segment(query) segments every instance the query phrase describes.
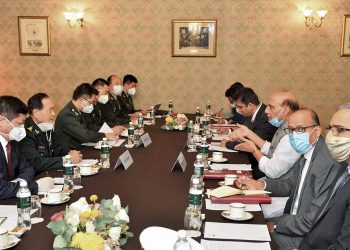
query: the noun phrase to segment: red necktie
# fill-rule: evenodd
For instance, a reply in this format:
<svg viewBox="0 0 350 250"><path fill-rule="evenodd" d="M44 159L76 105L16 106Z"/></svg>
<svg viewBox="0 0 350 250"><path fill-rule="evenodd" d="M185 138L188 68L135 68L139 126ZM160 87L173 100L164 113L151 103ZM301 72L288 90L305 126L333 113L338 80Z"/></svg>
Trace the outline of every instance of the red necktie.
<svg viewBox="0 0 350 250"><path fill-rule="evenodd" d="M11 180L15 179L14 178L13 166L12 161L12 149L11 144L9 141L8 144L6 146L7 156L8 162L7 167L8 165L8 178Z"/></svg>

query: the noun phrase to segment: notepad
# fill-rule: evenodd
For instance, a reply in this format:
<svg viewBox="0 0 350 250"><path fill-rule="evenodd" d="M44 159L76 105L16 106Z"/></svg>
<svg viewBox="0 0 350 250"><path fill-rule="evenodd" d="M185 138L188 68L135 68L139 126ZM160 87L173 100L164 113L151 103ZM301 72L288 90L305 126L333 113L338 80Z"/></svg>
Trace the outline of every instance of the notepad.
<svg viewBox="0 0 350 250"><path fill-rule="evenodd" d="M210 199L205 199L206 209L209 210L218 211L222 211L229 210L230 208L230 204L213 204ZM260 208L259 204L246 204L245 210L248 212L252 212L261 211L261 206Z"/></svg>
<svg viewBox="0 0 350 250"><path fill-rule="evenodd" d="M243 242L223 241L215 241L202 239L201 242L201 246L205 248L207 250L243 250L241 249L248 250L271 250L270 246L268 242Z"/></svg>
<svg viewBox="0 0 350 250"><path fill-rule="evenodd" d="M222 186L215 189L209 190L208 188L207 194L211 196L213 196L219 198L235 195L254 195L265 194L269 194L270 192L263 190L242 190L238 189L228 186Z"/></svg>
<svg viewBox="0 0 350 250"><path fill-rule="evenodd" d="M213 144L209 145L209 150L212 151L228 152L237 152L239 151L227 149L226 147L222 147L217 145L211 145Z"/></svg>
<svg viewBox="0 0 350 250"><path fill-rule="evenodd" d="M251 164L211 164L210 167L213 170L221 170L226 169L230 170L243 171L252 171Z"/></svg>
<svg viewBox="0 0 350 250"><path fill-rule="evenodd" d="M101 133L113 133L113 131L108 125L105 121L98 132Z"/></svg>

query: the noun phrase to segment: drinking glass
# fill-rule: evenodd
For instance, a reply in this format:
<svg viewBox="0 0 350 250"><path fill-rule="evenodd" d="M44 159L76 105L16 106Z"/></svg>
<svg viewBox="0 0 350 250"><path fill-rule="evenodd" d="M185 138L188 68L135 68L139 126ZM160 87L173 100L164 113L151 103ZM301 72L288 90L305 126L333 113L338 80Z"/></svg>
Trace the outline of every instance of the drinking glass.
<svg viewBox="0 0 350 250"><path fill-rule="evenodd" d="M41 198L37 195L32 195L30 200L31 202L31 206L30 217L33 218L41 218L42 210L40 199Z"/></svg>
<svg viewBox="0 0 350 250"><path fill-rule="evenodd" d="M73 177L74 189L78 189L82 188L81 183L81 178L80 169L79 167L75 167L74 170Z"/></svg>

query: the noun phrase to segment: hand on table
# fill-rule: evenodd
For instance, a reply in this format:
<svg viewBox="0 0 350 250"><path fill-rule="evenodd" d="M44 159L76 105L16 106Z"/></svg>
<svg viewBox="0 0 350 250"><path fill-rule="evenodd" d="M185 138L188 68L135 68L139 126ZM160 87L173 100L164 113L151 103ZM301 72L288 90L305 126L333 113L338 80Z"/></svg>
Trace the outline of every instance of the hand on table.
<svg viewBox="0 0 350 250"><path fill-rule="evenodd" d="M107 139L107 140L112 141L116 141L120 138L119 137L116 133L105 133L105 135Z"/></svg>
<svg viewBox="0 0 350 250"><path fill-rule="evenodd" d="M265 185L264 181L256 180L253 179L246 176L241 176L236 180L236 184L239 189L246 190L263 190Z"/></svg>
<svg viewBox="0 0 350 250"><path fill-rule="evenodd" d="M243 142L237 145L236 145L234 149L237 150L246 152L251 153L256 151L257 150L258 150L254 142L253 142L248 139L241 137L238 138L243 141Z"/></svg>
<svg viewBox="0 0 350 250"><path fill-rule="evenodd" d="M123 126L114 126L112 129L114 133L118 135L123 132L126 128Z"/></svg>
<svg viewBox="0 0 350 250"><path fill-rule="evenodd" d="M226 148L226 143L230 141L229 140L223 139L222 141L221 139L220 146Z"/></svg>
<svg viewBox="0 0 350 250"><path fill-rule="evenodd" d="M267 223L268 230L270 233L274 232L274 230L275 222L270 221L268 222Z"/></svg>
<svg viewBox="0 0 350 250"><path fill-rule="evenodd" d="M71 157L71 162L75 164L80 162L81 161L83 156L81 152L80 151L72 150L70 151L69 151L68 155L72 156Z"/></svg>
<svg viewBox="0 0 350 250"><path fill-rule="evenodd" d="M47 192L48 190L53 188L54 184L54 179L51 177L43 177L36 181L38 185L38 192Z"/></svg>

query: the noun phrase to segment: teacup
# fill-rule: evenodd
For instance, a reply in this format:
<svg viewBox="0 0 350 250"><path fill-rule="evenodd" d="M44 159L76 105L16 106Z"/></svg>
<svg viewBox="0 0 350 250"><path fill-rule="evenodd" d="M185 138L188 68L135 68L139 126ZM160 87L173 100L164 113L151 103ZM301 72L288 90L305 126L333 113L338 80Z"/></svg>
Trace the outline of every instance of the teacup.
<svg viewBox="0 0 350 250"><path fill-rule="evenodd" d="M230 174L226 174L228 175L225 175L225 185L233 185L234 181L237 180L237 175Z"/></svg>
<svg viewBox="0 0 350 250"><path fill-rule="evenodd" d="M223 157L223 153L221 152L213 152L212 156L212 160L215 161L222 161Z"/></svg>
<svg viewBox="0 0 350 250"><path fill-rule="evenodd" d="M244 218L245 216L245 209L246 205L242 203L231 203L230 206L230 217L236 219Z"/></svg>
<svg viewBox="0 0 350 250"><path fill-rule="evenodd" d="M83 175L87 175L92 174L92 166L88 164L83 164L79 167L80 169L80 173Z"/></svg>
<svg viewBox="0 0 350 250"><path fill-rule="evenodd" d="M4 247L8 246L9 242L8 233L8 231L2 228L0 228L0 247Z"/></svg>
<svg viewBox="0 0 350 250"><path fill-rule="evenodd" d="M55 189L50 189L47 194L47 199L49 203L54 203L63 201L62 200L62 193L61 189L57 188L53 188Z"/></svg>
<svg viewBox="0 0 350 250"><path fill-rule="evenodd" d="M98 141L96 144L97 149L98 148L102 148L101 147L103 143L103 141Z"/></svg>
<svg viewBox="0 0 350 250"><path fill-rule="evenodd" d="M195 134L194 136L193 134L193 139L195 143L198 142L202 141L201 140L201 136L197 134Z"/></svg>

